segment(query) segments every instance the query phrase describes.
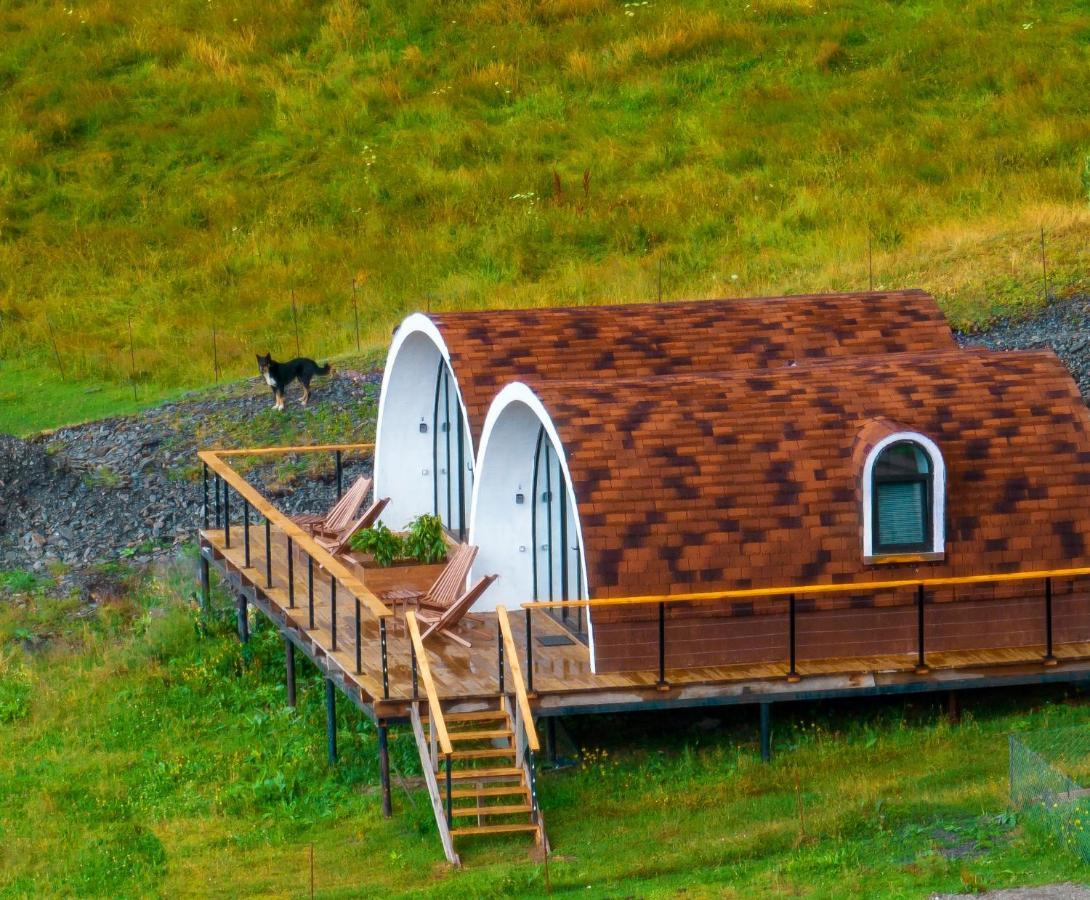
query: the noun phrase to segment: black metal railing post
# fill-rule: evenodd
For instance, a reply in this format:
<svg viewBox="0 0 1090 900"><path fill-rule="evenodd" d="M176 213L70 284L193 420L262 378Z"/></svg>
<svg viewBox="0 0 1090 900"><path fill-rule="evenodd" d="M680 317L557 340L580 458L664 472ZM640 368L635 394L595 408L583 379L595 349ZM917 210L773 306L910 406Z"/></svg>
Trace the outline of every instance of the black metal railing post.
<svg viewBox="0 0 1090 900"><path fill-rule="evenodd" d="M498 684L498 691L501 696L505 693L505 670L504 645L502 629L497 619L497 634Z"/></svg>
<svg viewBox="0 0 1090 900"><path fill-rule="evenodd" d="M289 608L295 608L295 590L293 540L291 536L287 536L287 556L288 560L287 564L288 574L288 594Z"/></svg>
<svg viewBox="0 0 1090 900"><path fill-rule="evenodd" d="M1058 664L1053 652L1053 602L1052 581L1051 577L1045 578L1045 620L1046 642L1046 652L1042 663L1047 666L1053 666Z"/></svg>
<svg viewBox="0 0 1090 900"><path fill-rule="evenodd" d="M448 828L452 825L452 759L451 754L447 753L445 757L446 807L446 817Z"/></svg>
<svg viewBox="0 0 1090 900"><path fill-rule="evenodd" d="M207 531L209 527L209 510L208 487L208 468L207 463L202 463L202 522L203 528Z"/></svg>
<svg viewBox="0 0 1090 900"><path fill-rule="evenodd" d="M414 701L419 699L418 672L418 666L415 648L415 644L410 641L411 667L412 693L412 698Z"/></svg>
<svg viewBox="0 0 1090 900"><path fill-rule="evenodd" d="M787 674L787 681L793 683L797 682L801 679L797 672L796 663L796 654L797 650L796 639L796 629L797 625L796 616L796 597L793 593L788 596L789 604L788 612L789 622L789 670Z"/></svg>
<svg viewBox="0 0 1090 900"><path fill-rule="evenodd" d="M214 473L213 482L215 526L217 529L221 527L221 512L220 489L221 478L218 473Z"/></svg>
<svg viewBox="0 0 1090 900"><path fill-rule="evenodd" d="M528 769L529 775L531 799L531 805L536 822L540 814L537 792L536 783L535 755L532 749L527 748Z"/></svg>
<svg viewBox="0 0 1090 900"><path fill-rule="evenodd" d="M308 553L307 557L308 567L308 598L309 620L309 629L313 630L315 626L314 613L314 586L313 559Z"/></svg>
<svg viewBox="0 0 1090 900"><path fill-rule="evenodd" d="M342 481L343 475L342 452L339 448L335 454L336 485L337 491L337 498L340 499L343 493L343 485Z"/></svg>
<svg viewBox="0 0 1090 900"><path fill-rule="evenodd" d="M331 616L331 648L334 653L337 649L337 582L335 577L331 573L330 582Z"/></svg>
<svg viewBox="0 0 1090 900"><path fill-rule="evenodd" d="M665 633L665 603L661 601L658 605L658 677L657 686L660 690L668 688L665 672L665 646L666 642Z"/></svg>
<svg viewBox="0 0 1090 900"><path fill-rule="evenodd" d="M266 584L266 588L271 588L273 584L272 577L272 557L271 534L271 524L268 516L265 516L264 526L265 532Z"/></svg>
<svg viewBox="0 0 1090 900"><path fill-rule="evenodd" d="M533 693L533 662L532 637L531 610L527 607L525 611L526 653L526 671L527 693Z"/></svg>
<svg viewBox="0 0 1090 900"><path fill-rule="evenodd" d="M226 480L224 480L223 487L224 532L225 544L225 548L229 549L231 546L231 530L230 513L229 488Z"/></svg>
<svg viewBox="0 0 1090 900"><path fill-rule="evenodd" d="M244 564L246 568L250 568L251 563L250 540L250 502L243 498L244 512L243 518L244 522Z"/></svg>
<svg viewBox="0 0 1090 900"><path fill-rule="evenodd" d="M382 616L379 620L380 651L383 689L383 698L387 701L390 697L388 660L387 649L387 626L386 617Z"/></svg>
<svg viewBox="0 0 1090 900"><path fill-rule="evenodd" d="M356 674L362 674L361 634L361 610L360 601L358 597L355 598L355 620L354 624L355 628L355 644Z"/></svg>
<svg viewBox="0 0 1090 900"><path fill-rule="evenodd" d="M918 640L916 674L925 674L929 672L925 659L925 618L924 614L925 600L925 588L923 584L918 584L916 596Z"/></svg>

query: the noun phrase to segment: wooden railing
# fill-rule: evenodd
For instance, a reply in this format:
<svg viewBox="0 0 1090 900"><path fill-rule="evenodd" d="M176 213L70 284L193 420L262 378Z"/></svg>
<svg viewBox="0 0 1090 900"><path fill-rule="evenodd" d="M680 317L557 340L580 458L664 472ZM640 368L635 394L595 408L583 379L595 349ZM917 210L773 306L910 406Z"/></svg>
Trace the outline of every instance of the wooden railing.
<svg viewBox="0 0 1090 900"><path fill-rule="evenodd" d="M301 553L307 562L308 628L315 629L314 591L315 563L330 577L331 629L332 650L337 651L337 585L347 590L354 600L356 675L362 674L361 616L364 609L378 624L383 699L389 699L389 669L387 649L387 619L393 614L345 564L316 542L314 537L275 507L226 462L223 457L316 452L334 452L336 456L337 490L339 496L342 491L342 458L344 452L366 452L372 450L372 444L336 444L290 447L199 451L198 456L202 462L202 524L207 531L214 522L214 528L223 530L225 548L230 549L234 528L241 527L245 568L252 568L250 531L252 527L251 509L264 517L265 557L264 562L266 587L274 588L272 528L276 528L286 538L288 609L295 609L296 591L294 570L295 552ZM241 526L233 525L230 508L232 492L243 502L243 521ZM213 475L214 507L209 504L209 473Z"/></svg>
<svg viewBox="0 0 1090 900"><path fill-rule="evenodd" d="M924 675L928 670L925 655L925 615L926 595L929 588L1038 581L1043 581L1043 621L1045 633L1045 653L1041 661L1046 666L1057 664L1053 650L1052 581L1057 578L1074 578L1090 575L1090 566L996 574L861 582L827 583L664 595L655 595L561 601L531 601L520 604L525 616L526 687L532 694L534 667L532 641L532 612L553 609L590 609L604 607L655 606L658 614L658 687L668 687L666 676L666 606L680 603L698 604L729 600L764 598L769 599L785 598L787 602L788 630L788 681L800 680L796 668L796 603L799 595L824 595L842 593L865 593L908 588L914 588L917 617L917 672Z"/></svg>
<svg viewBox="0 0 1090 900"><path fill-rule="evenodd" d="M514 699L512 712L516 759L523 769L530 791L532 815L540 830L542 845L547 847L547 840L536 788L535 754L541 749L526 686L521 667L506 608L500 604L496 609L498 636L498 675L499 691L504 702L509 704L505 668L505 656L511 670L510 684L513 689Z"/></svg>

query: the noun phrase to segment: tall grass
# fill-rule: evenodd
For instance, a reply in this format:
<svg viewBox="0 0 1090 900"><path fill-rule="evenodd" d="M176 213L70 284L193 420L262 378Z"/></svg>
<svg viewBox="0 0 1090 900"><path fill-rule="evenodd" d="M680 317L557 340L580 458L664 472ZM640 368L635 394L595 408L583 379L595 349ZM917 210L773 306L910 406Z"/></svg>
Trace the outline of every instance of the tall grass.
<svg viewBox="0 0 1090 900"><path fill-rule="evenodd" d="M126 321L133 320L137 377L170 387L212 380L212 325L223 372L251 370L253 351L296 352L290 291L297 297L302 350L318 357L355 347L351 283L360 285L362 340L382 345L393 322L410 310L634 300L663 294L695 297L866 287L872 252L875 285L916 285L935 291L957 323L967 326L1041 302L1040 229L1045 227L1051 291L1061 293L1083 287L1090 220L1083 183L1090 135L1083 84L1090 56L1090 11L1065 2L798 0L608 2L604 0L486 0L461 4L279 0L274 9L228 0L150 4L127 0L96 0L68 5L27 0L0 12L0 354L55 366L50 328L70 377L126 379L129 375Z"/></svg>

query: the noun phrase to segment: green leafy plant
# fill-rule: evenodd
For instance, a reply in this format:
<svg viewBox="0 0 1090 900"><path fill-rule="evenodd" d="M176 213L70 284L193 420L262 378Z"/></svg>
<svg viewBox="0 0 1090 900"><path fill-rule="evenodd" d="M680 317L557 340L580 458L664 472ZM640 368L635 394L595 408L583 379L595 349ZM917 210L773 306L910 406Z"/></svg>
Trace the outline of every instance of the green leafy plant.
<svg viewBox="0 0 1090 900"><path fill-rule="evenodd" d="M371 554L378 565L384 567L389 566L405 552L404 542L400 536L393 532L383 523L379 522L375 526L363 530L353 537L351 543L352 549L362 551Z"/></svg>
<svg viewBox="0 0 1090 900"><path fill-rule="evenodd" d="M422 514L412 521L409 531L404 540L406 555L422 563L430 564L445 561L447 554L447 545L441 520L436 515Z"/></svg>

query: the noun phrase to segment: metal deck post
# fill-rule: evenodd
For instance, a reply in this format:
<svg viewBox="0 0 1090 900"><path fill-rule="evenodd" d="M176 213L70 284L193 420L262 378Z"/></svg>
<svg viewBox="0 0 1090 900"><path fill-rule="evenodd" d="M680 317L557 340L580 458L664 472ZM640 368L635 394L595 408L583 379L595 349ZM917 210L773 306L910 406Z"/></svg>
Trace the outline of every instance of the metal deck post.
<svg viewBox="0 0 1090 900"><path fill-rule="evenodd" d="M296 708L296 686L295 663L295 646L286 636L284 637L285 649L286 685L287 705L292 708Z"/></svg>
<svg viewBox="0 0 1090 900"><path fill-rule="evenodd" d="M390 818L392 814L392 802L390 780L388 745L388 727L384 722L380 721L377 726L380 779L382 791L382 813L385 818Z"/></svg>
<svg viewBox="0 0 1090 900"><path fill-rule="evenodd" d="M771 758L771 724L770 717L771 703L760 703L760 752L762 761L768 763Z"/></svg>
<svg viewBox="0 0 1090 900"><path fill-rule="evenodd" d="M330 764L336 764L337 760L336 709L336 702L335 685L331 678L325 678L326 696L327 745L328 753L328 760Z"/></svg>

